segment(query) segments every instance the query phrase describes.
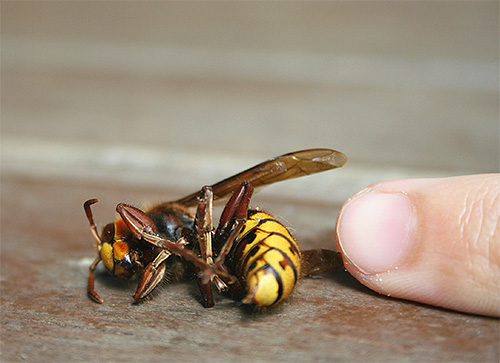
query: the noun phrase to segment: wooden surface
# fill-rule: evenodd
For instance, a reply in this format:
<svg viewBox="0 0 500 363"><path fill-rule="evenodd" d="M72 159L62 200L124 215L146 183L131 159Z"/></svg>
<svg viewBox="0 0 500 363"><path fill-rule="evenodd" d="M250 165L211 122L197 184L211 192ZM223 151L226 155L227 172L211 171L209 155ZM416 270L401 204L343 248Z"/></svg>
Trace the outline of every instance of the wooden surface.
<svg viewBox="0 0 500 363"><path fill-rule="evenodd" d="M135 283L121 281L104 272L96 274L96 286L106 303L98 305L86 297L86 282L89 264L95 256L94 245L81 205L86 198L99 196L103 201L95 207L99 222L106 223L113 217L114 206L108 201L127 194L127 201L153 199L165 194L158 191L129 189L81 184L49 183L17 178L3 178L2 183L2 281L1 342L2 361L135 361L192 360L211 361L219 360L270 361L380 361L498 361L499 324L497 319L473 316L380 296L363 287L343 270L317 279L305 279L300 282L291 298L277 309L255 313L224 297L218 297L214 308L204 309L198 301L195 283L189 282L167 285L151 300L138 306L131 302ZM295 235L302 247L331 247L333 243L333 217L326 207L305 208L308 214L315 210L316 224ZM280 211L282 203L263 200L264 206L270 210ZM293 205L294 215L304 212L302 205ZM309 234L315 238L300 237Z"/></svg>
<svg viewBox="0 0 500 363"><path fill-rule="evenodd" d="M344 151L352 162L385 167L418 167L454 172L499 170L498 143L498 3L493 1L468 2L277 2L145 2L44 2L2 2L2 134L19 143L18 138L75 144L92 141L100 149L113 145L122 147L170 147L199 155L212 152L241 156L250 153L261 159L294 150L316 147L332 147Z"/></svg>
<svg viewBox="0 0 500 363"><path fill-rule="evenodd" d="M132 305L133 282L120 281L99 270L95 285L106 304L96 305L86 297L87 268L97 254L81 204L91 197L101 198L94 214L100 226L114 219L116 203L126 202L134 205L176 199L273 156L305 148L326 147L343 151L350 160L342 169L268 187L254 197L253 203L276 215L289 225L302 248L332 248L335 218L345 200L369 183L396 178L442 176L499 171L499 120L498 2L12 2L2 2L1 149L1 361L162 361L166 360L325 361L499 361L499 320L454 312L376 295L342 271L317 279L302 280L291 298L276 310L255 314L222 297L207 311L198 303L195 285L190 281L164 287L150 303Z"/></svg>

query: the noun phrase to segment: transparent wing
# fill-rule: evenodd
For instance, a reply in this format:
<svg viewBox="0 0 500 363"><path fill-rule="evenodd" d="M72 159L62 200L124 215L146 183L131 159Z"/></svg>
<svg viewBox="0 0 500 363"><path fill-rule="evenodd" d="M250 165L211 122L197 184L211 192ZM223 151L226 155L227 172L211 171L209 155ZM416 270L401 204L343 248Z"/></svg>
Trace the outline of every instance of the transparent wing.
<svg viewBox="0 0 500 363"><path fill-rule="evenodd" d="M324 171L340 167L346 163L347 157L341 152L329 149L308 149L282 155L266 161L233 176L223 180L211 186L215 200L227 197L244 181L248 181L255 188L281 181ZM188 207L193 206L198 204L199 191L198 191L175 202Z"/></svg>
<svg viewBox="0 0 500 363"><path fill-rule="evenodd" d="M344 266L343 265L341 254L336 251L324 249L317 249L313 250L307 250L301 252L301 273L303 277L312 277L331 272Z"/></svg>

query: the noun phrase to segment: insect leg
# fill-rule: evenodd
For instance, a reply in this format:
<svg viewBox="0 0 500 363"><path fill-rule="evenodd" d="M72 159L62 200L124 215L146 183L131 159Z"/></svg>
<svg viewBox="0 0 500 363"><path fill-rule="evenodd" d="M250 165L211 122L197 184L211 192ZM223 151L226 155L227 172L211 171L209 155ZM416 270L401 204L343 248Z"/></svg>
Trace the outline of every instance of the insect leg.
<svg viewBox="0 0 500 363"><path fill-rule="evenodd" d="M142 211L134 207L124 204L120 204L116 207L118 212L127 226L137 238L141 238L145 241L154 245L162 249L165 254L161 257L163 261L169 256L165 255L173 253L192 263L197 271L199 271L200 281L202 285L210 284L214 277L216 275L228 283L234 284L237 281L235 277L229 274L224 270L213 266L197 256L192 250L183 247L188 244L184 237L175 242L165 238L160 237L157 233L152 220ZM150 274L146 271L142 278L147 279L157 273L153 271ZM143 293L136 293L136 295L140 299L139 295L143 296L148 295ZM160 269L161 264L157 265ZM202 294L205 292L200 290Z"/></svg>
<svg viewBox="0 0 500 363"><path fill-rule="evenodd" d="M200 268L195 267L196 279L201 296L201 302L204 308L208 308L214 306L213 294L210 279L204 278L204 274Z"/></svg>
<svg viewBox="0 0 500 363"><path fill-rule="evenodd" d="M152 219L141 210L137 208L123 203L119 203L116 208L116 210L132 233L139 239L143 236L144 232L145 233L153 235L157 235L157 229Z"/></svg>
<svg viewBox="0 0 500 363"><path fill-rule="evenodd" d="M212 237L213 235L212 210L213 195L210 187L206 186L202 188L195 218L194 225L200 249L202 259L209 265L213 265ZM211 275L211 279L204 278L200 268L195 266L196 278L201 296L202 305L207 308L214 305L212 289L210 280L216 279L223 283L216 275Z"/></svg>
<svg viewBox="0 0 500 363"><path fill-rule="evenodd" d="M179 256L192 263L201 270L213 270L212 267L200 258L192 251L184 246L188 245L188 243L183 236L176 242L161 237L153 230L152 225L153 221L142 211L132 206L121 203L117 205L117 211L127 226L137 238L141 238L145 241ZM232 276L222 271L217 271L217 275L222 275L226 279L232 280Z"/></svg>
<svg viewBox="0 0 500 363"><path fill-rule="evenodd" d="M226 205L221 216L220 223L214 239L219 240L225 236L230 231L231 231L220 251L215 263L220 264L224 263L226 257L231 249L235 239L241 230L247 219L249 204L253 191L252 185L247 182L243 182L240 186L234 193Z"/></svg>
<svg viewBox="0 0 500 363"><path fill-rule="evenodd" d="M103 303L103 299L99 296L95 290L94 285L94 271L97 265L101 260L101 258L97 257L90 266L89 268L88 289L88 294L95 302L99 303Z"/></svg>
<svg viewBox="0 0 500 363"><path fill-rule="evenodd" d="M212 239L213 234L212 211L213 194L210 187L205 186L202 189L199 203L196 214L194 223L195 229L199 243L202 258L209 264L213 264Z"/></svg>
<svg viewBox="0 0 500 363"><path fill-rule="evenodd" d="M194 224L198 239L202 258L207 264L213 268L204 270L196 267L196 276L202 299L202 303L204 307L209 307L213 306L213 298L211 286L212 281L220 292L228 289L228 284L232 285L231 290L235 290L239 284L233 275L230 279L226 279L227 283L223 280L222 276L230 276L224 265L224 255L220 264L214 266L212 246L213 236L212 209L213 195L211 187L206 186L202 188ZM223 220L223 227L228 228L233 220L233 216L236 206L240 204L239 197L241 199L243 187L240 187L240 193L236 192L235 196L225 209Z"/></svg>
<svg viewBox="0 0 500 363"><path fill-rule="evenodd" d="M136 237L154 245L177 255L191 262L196 266L202 268L206 268L207 264L203 261L192 251L183 247L189 243L182 237L176 242L160 237L157 233L154 223L149 216L139 209L132 206L121 203L118 204L116 209L127 226Z"/></svg>
<svg viewBox="0 0 500 363"><path fill-rule="evenodd" d="M162 250L158 255L145 269L142 275L136 291L133 297L137 301L142 299L154 290L154 289L163 278L165 274L166 269L165 260L172 254L167 250Z"/></svg>
<svg viewBox="0 0 500 363"><path fill-rule="evenodd" d="M241 183L240 187L235 191L223 210L220 220L214 239L219 242L225 240L224 244L221 248L219 253L214 262L214 268L218 271L222 270L226 273L228 273L225 263L226 257L233 245L234 241L243 227L247 219L247 215L249 204L253 191L252 185L245 181ZM244 295L244 290L238 280L234 277L230 280L224 279L224 276L218 273L225 283L235 295L239 296Z"/></svg>

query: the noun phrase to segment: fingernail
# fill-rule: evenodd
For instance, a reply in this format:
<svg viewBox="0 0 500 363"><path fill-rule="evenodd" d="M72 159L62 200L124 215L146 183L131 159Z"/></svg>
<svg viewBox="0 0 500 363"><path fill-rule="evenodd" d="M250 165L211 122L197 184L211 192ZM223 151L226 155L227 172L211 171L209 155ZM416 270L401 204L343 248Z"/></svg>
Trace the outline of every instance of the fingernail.
<svg viewBox="0 0 500 363"><path fill-rule="evenodd" d="M382 273L398 267L404 259L406 254L409 250L411 242L410 233L412 215L409 200L404 194L395 194L371 192L362 192L344 206L341 212L337 226L337 247L342 253L347 263L353 264L364 274Z"/></svg>

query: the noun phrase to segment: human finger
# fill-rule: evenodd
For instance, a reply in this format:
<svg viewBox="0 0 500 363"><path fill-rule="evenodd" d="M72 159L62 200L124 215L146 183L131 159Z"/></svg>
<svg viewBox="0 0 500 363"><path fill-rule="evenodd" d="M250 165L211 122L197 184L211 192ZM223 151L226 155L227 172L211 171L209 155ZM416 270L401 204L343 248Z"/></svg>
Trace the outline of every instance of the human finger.
<svg viewBox="0 0 500 363"><path fill-rule="evenodd" d="M486 174L450 178L428 179L413 179L384 182L370 186L350 198L342 208L337 222L336 233L337 250L342 253L345 266L352 275L368 287L382 294L467 312L495 316L500 316L500 174Z"/></svg>

